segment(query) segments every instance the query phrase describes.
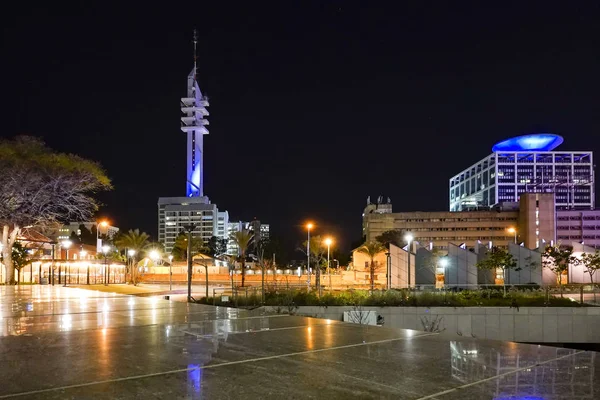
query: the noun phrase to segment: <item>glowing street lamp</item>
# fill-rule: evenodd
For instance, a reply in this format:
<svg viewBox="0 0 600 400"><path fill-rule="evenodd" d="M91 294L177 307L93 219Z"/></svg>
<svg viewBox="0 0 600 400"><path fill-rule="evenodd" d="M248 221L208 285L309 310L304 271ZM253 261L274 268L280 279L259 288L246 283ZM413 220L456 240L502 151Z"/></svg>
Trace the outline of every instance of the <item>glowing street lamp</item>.
<svg viewBox="0 0 600 400"><path fill-rule="evenodd" d="M310 264L310 233L311 229L315 226L313 224L309 222L306 226L307 230L307 274L308 276L307 281L308 289L310 290L311 277Z"/></svg>
<svg viewBox="0 0 600 400"><path fill-rule="evenodd" d="M159 259L159 255L158 251L154 250L153 250L149 253L149 257L155 262Z"/></svg>
<svg viewBox="0 0 600 400"><path fill-rule="evenodd" d="M517 230L513 227L509 227L508 229L507 227L507 232L513 234L514 234L514 243L517 244Z"/></svg>
<svg viewBox="0 0 600 400"><path fill-rule="evenodd" d="M104 221L99 222L96 224L97 238L97 252L100 252L102 248L101 243L99 236L100 227L106 228L107 226L108 228L108 223L105 219Z"/></svg>

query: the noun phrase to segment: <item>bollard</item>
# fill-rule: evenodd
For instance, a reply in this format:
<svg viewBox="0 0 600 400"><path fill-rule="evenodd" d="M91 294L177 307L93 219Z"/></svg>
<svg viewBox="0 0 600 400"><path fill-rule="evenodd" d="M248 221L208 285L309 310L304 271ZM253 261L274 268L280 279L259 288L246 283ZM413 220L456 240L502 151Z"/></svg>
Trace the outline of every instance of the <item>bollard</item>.
<svg viewBox="0 0 600 400"><path fill-rule="evenodd" d="M580 290L580 303L583 307L584 301L584 287L585 286L581 285Z"/></svg>
<svg viewBox="0 0 600 400"><path fill-rule="evenodd" d="M170 296L169 295L165 295L164 298L164 300L170 300Z"/></svg>

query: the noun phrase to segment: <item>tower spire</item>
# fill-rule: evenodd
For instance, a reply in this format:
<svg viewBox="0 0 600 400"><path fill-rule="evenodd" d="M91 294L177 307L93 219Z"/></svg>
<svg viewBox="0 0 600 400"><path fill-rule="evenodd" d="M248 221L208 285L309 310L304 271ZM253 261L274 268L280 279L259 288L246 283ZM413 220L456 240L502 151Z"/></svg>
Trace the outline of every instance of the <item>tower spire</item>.
<svg viewBox="0 0 600 400"><path fill-rule="evenodd" d="M193 32L194 53L194 81L196 81L197 69L197 50L198 34L197 29L194 29Z"/></svg>

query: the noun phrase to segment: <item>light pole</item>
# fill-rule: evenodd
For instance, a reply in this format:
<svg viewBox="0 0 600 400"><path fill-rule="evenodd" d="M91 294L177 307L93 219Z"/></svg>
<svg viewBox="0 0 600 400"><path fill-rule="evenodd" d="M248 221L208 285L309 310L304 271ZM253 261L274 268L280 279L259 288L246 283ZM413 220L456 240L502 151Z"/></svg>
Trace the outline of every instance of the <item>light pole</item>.
<svg viewBox="0 0 600 400"><path fill-rule="evenodd" d="M103 245L105 246L102 246L102 252L104 256L104 285L107 286L108 286L108 281L107 277L109 276L108 274L107 255L110 250L110 246L106 245Z"/></svg>
<svg viewBox="0 0 600 400"><path fill-rule="evenodd" d="M386 257L386 282L387 290L391 290L391 254L389 250L385 253Z"/></svg>
<svg viewBox="0 0 600 400"><path fill-rule="evenodd" d="M65 248L66 252L66 262L68 267L68 271L69 279L70 281L70 273L69 254L69 249L73 243L69 240L64 240L61 244L62 247ZM67 278L66 274L65 274L63 286L66 287L67 285Z"/></svg>
<svg viewBox="0 0 600 400"><path fill-rule="evenodd" d="M311 279L310 262L310 232L313 227L313 223L309 223L306 225L307 229L307 276L308 276L307 280L308 290L310 290Z"/></svg>
<svg viewBox="0 0 600 400"><path fill-rule="evenodd" d="M506 229L509 233L514 234L514 243L517 244L517 231L514 227L510 227Z"/></svg>
<svg viewBox="0 0 600 400"><path fill-rule="evenodd" d="M332 290L331 285L331 280L330 261L330 247L333 242L333 240L329 237L327 237L324 242L327 246L327 271L329 278L329 290Z"/></svg>
<svg viewBox="0 0 600 400"><path fill-rule="evenodd" d="M407 246L408 250L408 276L407 278L408 286L410 289L411 281L411 255L412 251L411 247L411 243L414 239L412 234L408 233L409 234L406 234L404 238L405 240L408 244Z"/></svg>
<svg viewBox="0 0 600 400"><path fill-rule="evenodd" d="M171 292L172 288L172 265L173 255L169 255L168 257L169 261L169 289Z"/></svg>
<svg viewBox="0 0 600 400"><path fill-rule="evenodd" d="M100 226L105 227L109 226L107 221L102 221L96 224L97 236L97 252L99 252L102 250L103 246L102 246L100 241L99 234Z"/></svg>

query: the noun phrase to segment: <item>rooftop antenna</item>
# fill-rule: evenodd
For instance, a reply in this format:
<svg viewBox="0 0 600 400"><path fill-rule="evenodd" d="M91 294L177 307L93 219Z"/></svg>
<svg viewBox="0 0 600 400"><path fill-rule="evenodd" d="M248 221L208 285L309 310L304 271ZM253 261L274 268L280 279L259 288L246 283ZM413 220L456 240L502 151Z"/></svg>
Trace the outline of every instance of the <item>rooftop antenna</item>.
<svg viewBox="0 0 600 400"><path fill-rule="evenodd" d="M194 53L194 81L197 81L196 77L197 71L197 50L198 34L197 29L194 29L193 32Z"/></svg>

